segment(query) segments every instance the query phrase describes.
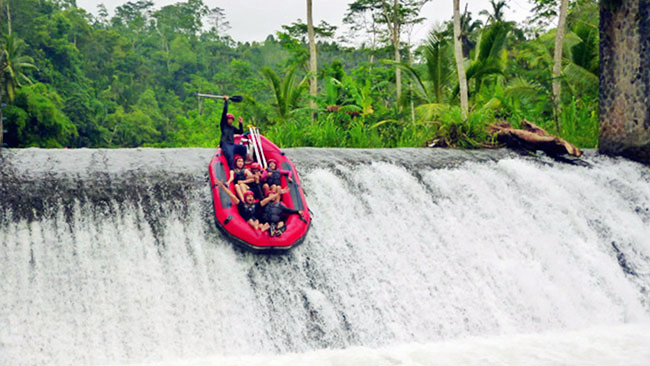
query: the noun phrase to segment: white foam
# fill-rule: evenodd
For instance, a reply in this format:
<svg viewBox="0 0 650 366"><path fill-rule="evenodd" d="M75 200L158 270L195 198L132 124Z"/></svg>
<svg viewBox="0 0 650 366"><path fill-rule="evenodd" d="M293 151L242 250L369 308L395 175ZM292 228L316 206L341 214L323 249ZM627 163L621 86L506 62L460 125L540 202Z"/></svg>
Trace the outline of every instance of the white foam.
<svg viewBox="0 0 650 366"><path fill-rule="evenodd" d="M367 366L481 366L524 365L547 366L567 365L598 366L620 365L645 366L650 358L650 324L630 324L614 327L598 327L569 332L547 332L535 334L517 334L493 337L475 337L423 344L415 343L397 345L379 348L353 347L342 350L324 350L278 355L272 354L248 356L214 356L184 360L178 359L140 365L155 366L299 366L305 365L316 366L335 366L344 365Z"/></svg>
<svg viewBox="0 0 650 366"><path fill-rule="evenodd" d="M152 195L164 172L141 178L146 181L132 200L117 196L105 204L75 198L71 207L55 203L54 214L35 220L5 218L0 229L0 360L3 365L127 364L179 360L209 364L317 362L322 357L324 364L440 364L472 364L476 358L486 364L562 364L555 355L570 357L566 364L617 364L619 359L642 360L648 332L650 271L650 172L638 164L604 158L591 158L592 168L547 165L529 160L506 158L496 162L466 163L453 168L412 170L405 164L381 162L345 166L342 159L335 164L319 164L300 171L314 220L306 242L282 256L261 256L236 250L214 227L208 184L187 185L185 205L168 199L148 205L142 197ZM156 150L145 150L123 168L117 162L126 152L101 151L102 164L114 174L126 174L156 158ZM187 168L188 177L203 177L205 168ZM175 168L184 165L165 152L165 160ZM201 154L182 151L183 159ZM87 152L94 160L99 152Z"/></svg>

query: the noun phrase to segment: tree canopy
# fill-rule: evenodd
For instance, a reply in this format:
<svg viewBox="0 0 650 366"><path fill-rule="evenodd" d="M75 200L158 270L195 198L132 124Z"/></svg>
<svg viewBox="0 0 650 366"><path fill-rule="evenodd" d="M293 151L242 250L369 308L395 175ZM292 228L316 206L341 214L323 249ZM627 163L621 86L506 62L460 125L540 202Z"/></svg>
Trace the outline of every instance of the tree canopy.
<svg viewBox="0 0 650 366"><path fill-rule="evenodd" d="M421 146L442 135L449 146L477 146L490 141L483 128L496 120L508 119L515 127L520 119L528 120L583 147L596 145L598 113L598 4L592 0L570 1L559 77L553 77L555 28L537 28L538 21L553 21L555 2L537 0L535 23L515 24L507 20L502 10L510 5L505 1L491 1L491 8L475 17L466 9L460 15L460 36L469 94L469 114L464 117L460 110L451 18L434 30L423 44L409 44L400 35L408 25L423 21L422 0L351 0L344 20L355 42L340 43L337 39L345 31L323 22L314 26L317 62L318 93L310 95L306 87L309 76L307 24L298 19L262 42L235 42L228 34L228 15L222 8L209 8L204 0L183 0L157 9L151 0L127 1L117 7L112 17L101 5L96 17L75 6L74 0L3 0L0 10L0 64L0 117L4 117L4 143L10 147L151 147L216 146L219 140L218 126L222 105L220 101L196 99L195 92L245 96L245 102L231 105L231 111L258 127L270 138L284 146L390 147ZM554 125L552 81L562 83L561 107L558 125Z"/></svg>

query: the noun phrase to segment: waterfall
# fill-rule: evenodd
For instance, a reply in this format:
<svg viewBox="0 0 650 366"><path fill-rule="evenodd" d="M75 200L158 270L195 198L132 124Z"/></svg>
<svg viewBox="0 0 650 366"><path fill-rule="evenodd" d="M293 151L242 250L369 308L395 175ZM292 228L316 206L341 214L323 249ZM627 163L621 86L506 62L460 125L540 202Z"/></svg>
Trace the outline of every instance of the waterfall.
<svg viewBox="0 0 650 366"><path fill-rule="evenodd" d="M115 365L200 359L209 364L270 364L304 363L318 356L327 366L337 362L375 365L412 364L460 364L468 355L502 364L532 348L542 354L524 360L545 360L564 344L578 364L587 357L602 360L650 360L650 183L650 168L629 161L600 156L591 150L578 166L543 158L523 157L504 150L470 152L427 149L386 149L368 150L303 148L286 150L299 172L314 220L306 242L282 255L251 254L225 238L216 228L207 171L213 149L5 150L0 158L0 365ZM595 352L584 351L585 337L602 346ZM522 347L498 353L505 343Z"/></svg>

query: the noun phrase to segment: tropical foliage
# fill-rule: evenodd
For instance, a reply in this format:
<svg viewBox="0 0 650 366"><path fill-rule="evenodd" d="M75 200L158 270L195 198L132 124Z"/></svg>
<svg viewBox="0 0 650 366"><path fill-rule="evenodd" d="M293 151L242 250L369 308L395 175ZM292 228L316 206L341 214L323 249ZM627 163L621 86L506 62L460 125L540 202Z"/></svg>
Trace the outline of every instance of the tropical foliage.
<svg viewBox="0 0 650 366"><path fill-rule="evenodd" d="M420 10L425 1L397 1L379 0L351 0L347 22L369 39L348 35L349 47L335 40L345 32L323 22L315 28L318 52L318 94L308 94L308 28L299 20L261 42L237 43L226 33L230 26L223 8L208 8L204 0L186 0L157 9L150 0L129 1L117 7L112 17L101 5L96 16L75 7L75 1L35 0L3 0L0 15L0 98L5 107L0 110L4 123L4 143L10 147L131 147L142 146L175 147L190 146L215 147L219 140L218 123L223 105L220 101L197 99L196 92L245 96L243 103L231 104L231 112L244 117L246 124L254 124L281 146L397 147L431 144L472 148L491 143L484 126L497 120L507 120L515 126L524 118L582 147L595 147L598 133L598 3L592 0L570 2L562 64L562 105L558 128L554 122L552 83L555 29L537 25L553 21L551 1L539 0L534 24L509 23L503 11L509 6L507 2L491 0L491 8L474 17L466 10L460 15L462 48L469 92L469 113L465 118L459 106L458 80L454 58L451 20L434 28L422 44L406 44L407 37L390 36L396 30L403 32L423 18ZM396 9L402 11L401 16L383 17Z"/></svg>

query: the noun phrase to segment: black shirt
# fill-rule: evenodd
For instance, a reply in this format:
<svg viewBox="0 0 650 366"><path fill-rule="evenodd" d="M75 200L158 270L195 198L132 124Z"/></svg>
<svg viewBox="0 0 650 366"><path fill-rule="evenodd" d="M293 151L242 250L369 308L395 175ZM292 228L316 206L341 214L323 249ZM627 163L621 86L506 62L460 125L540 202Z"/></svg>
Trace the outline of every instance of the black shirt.
<svg viewBox="0 0 650 366"><path fill-rule="evenodd" d="M273 223L277 223L282 220L284 216L295 214L299 214L298 210L291 209L281 203L277 203L273 202L266 205L264 209L264 213L263 218L265 222Z"/></svg>
<svg viewBox="0 0 650 366"><path fill-rule="evenodd" d="M256 202L251 205L246 204L242 201L240 201L238 205L238 209L240 214L245 221L252 219L256 220L261 209L259 202Z"/></svg>
<svg viewBox="0 0 650 366"><path fill-rule="evenodd" d="M237 128L233 125L229 125L227 119L228 101L226 100L224 104L224 107L220 124L221 136L220 142L220 146L224 144L234 144L234 134L243 134L243 126L241 122L239 124L239 128Z"/></svg>

